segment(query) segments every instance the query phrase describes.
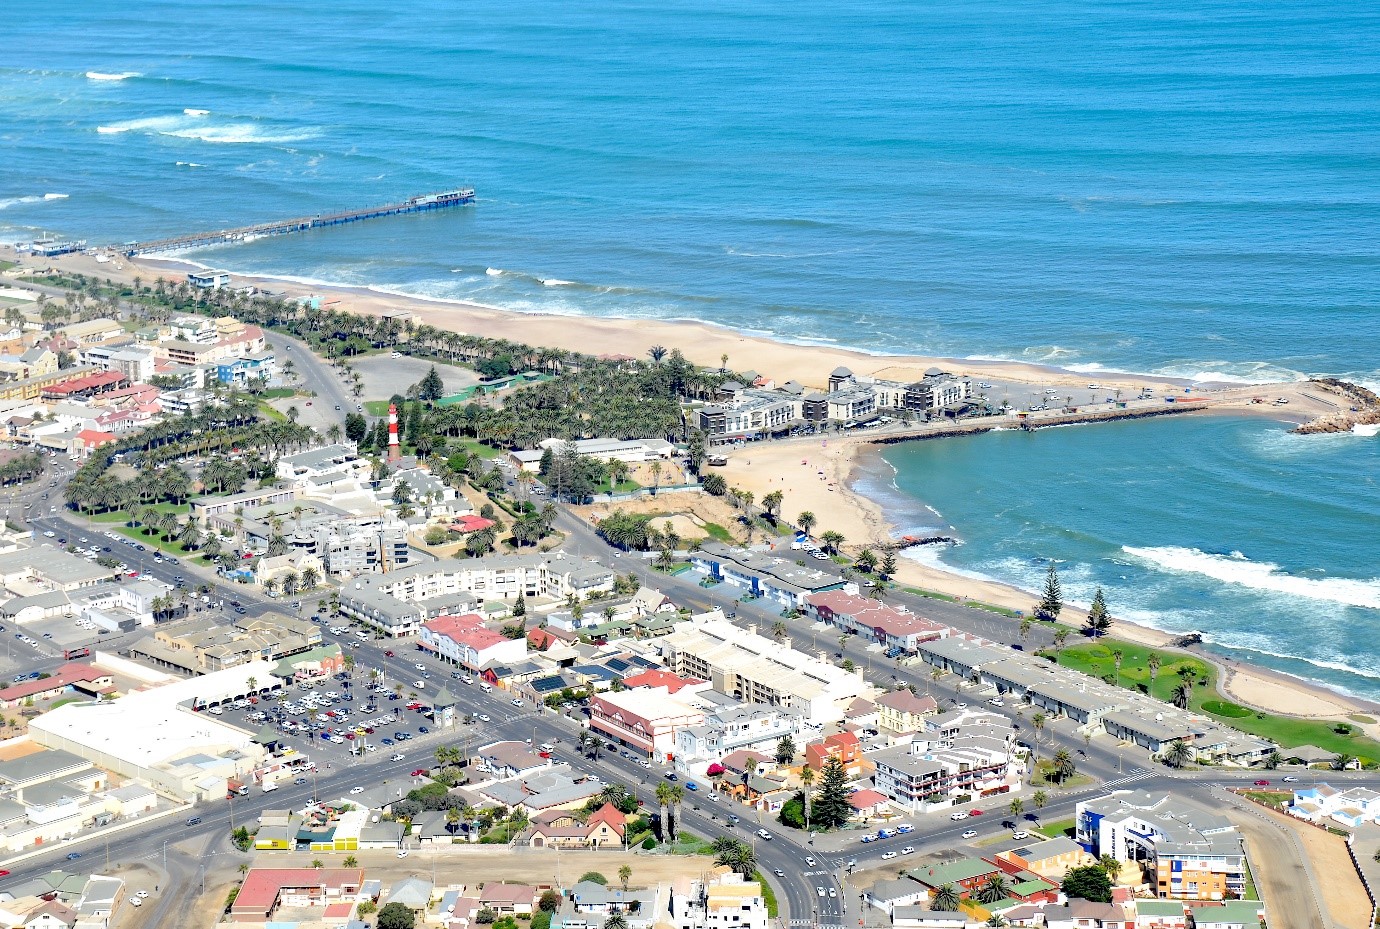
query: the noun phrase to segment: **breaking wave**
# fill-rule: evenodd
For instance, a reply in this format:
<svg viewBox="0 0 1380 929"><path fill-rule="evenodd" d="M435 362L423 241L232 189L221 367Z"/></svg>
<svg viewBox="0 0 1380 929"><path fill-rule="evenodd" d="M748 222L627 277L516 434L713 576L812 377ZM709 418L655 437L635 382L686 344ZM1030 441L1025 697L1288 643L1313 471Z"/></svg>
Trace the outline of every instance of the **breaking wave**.
<svg viewBox="0 0 1380 929"><path fill-rule="evenodd" d="M1204 552L1198 549L1173 546L1155 547L1122 546L1122 551L1149 564L1154 568L1176 573L1195 574L1250 589L1373 609L1380 609L1380 580L1358 580L1342 578L1315 579L1290 575L1271 562L1254 562L1239 552L1223 555Z"/></svg>

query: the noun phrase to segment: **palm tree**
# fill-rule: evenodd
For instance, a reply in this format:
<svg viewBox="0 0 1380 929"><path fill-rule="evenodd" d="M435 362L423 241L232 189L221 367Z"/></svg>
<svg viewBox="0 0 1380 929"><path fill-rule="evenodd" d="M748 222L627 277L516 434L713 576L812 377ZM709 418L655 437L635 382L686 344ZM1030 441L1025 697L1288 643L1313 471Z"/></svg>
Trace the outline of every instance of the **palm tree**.
<svg viewBox="0 0 1380 929"><path fill-rule="evenodd" d="M630 879L633 873L631 867L625 864L621 866L618 871L618 876L623 889L626 894Z"/></svg>
<svg viewBox="0 0 1380 929"><path fill-rule="evenodd" d="M958 911L961 904L961 895L952 884L945 883L935 890L930 905L931 911L953 912Z"/></svg>
<svg viewBox="0 0 1380 929"><path fill-rule="evenodd" d="M684 787L677 783L671 785L670 798L673 810L672 833L674 839L679 832L682 818L681 813L681 807L684 795Z"/></svg>
<svg viewBox="0 0 1380 929"><path fill-rule="evenodd" d="M1147 664L1149 675L1149 688L1153 693L1154 684L1161 665L1161 660L1159 655L1152 653L1148 659Z"/></svg>
<svg viewBox="0 0 1380 929"><path fill-rule="evenodd" d="M1032 800L1037 810L1044 807L1048 801L1048 794L1042 790L1036 790L1032 796Z"/></svg>
<svg viewBox="0 0 1380 929"><path fill-rule="evenodd" d="M1038 712L1031 718L1031 723L1036 732L1036 740L1038 741L1047 722L1048 718L1044 712Z"/></svg>
<svg viewBox="0 0 1380 929"><path fill-rule="evenodd" d="M659 810L659 829L664 841L669 835L669 809L671 801L671 784L663 782L657 785L655 792L655 797L657 801Z"/></svg>
<svg viewBox="0 0 1380 929"><path fill-rule="evenodd" d="M1177 708L1187 710L1191 702L1193 690L1193 685L1190 680L1182 679L1179 684L1175 686L1172 696L1172 702Z"/></svg>
<svg viewBox="0 0 1380 929"><path fill-rule="evenodd" d="M603 924L602 929L628 929L628 924L626 918L619 913L614 913L607 918Z"/></svg>
<svg viewBox="0 0 1380 929"><path fill-rule="evenodd" d="M801 531L808 536L811 530L817 523L817 518L813 512L807 510L801 512L798 516L796 522Z"/></svg>
<svg viewBox="0 0 1380 929"><path fill-rule="evenodd" d="M1116 649L1112 651L1112 655L1116 671L1116 680L1117 686L1120 686L1120 670L1124 656L1124 652L1120 649Z"/></svg>
<svg viewBox="0 0 1380 929"><path fill-rule="evenodd" d="M1174 768L1181 768L1193 759L1193 751L1183 739L1175 739L1165 748L1162 756L1165 763Z"/></svg>
<svg viewBox="0 0 1380 929"><path fill-rule="evenodd" d="M841 545L846 540L844 535L834 530L827 530L821 534L820 539L826 552L830 554L837 554Z"/></svg>
<svg viewBox="0 0 1380 929"><path fill-rule="evenodd" d="M1000 875L992 875L982 884L977 893L978 900L985 904L994 904L1006 899L1009 893L1009 889L1004 877Z"/></svg>
<svg viewBox="0 0 1380 929"><path fill-rule="evenodd" d="M1010 812L1013 817L1019 817L1023 811L1024 807L1023 801L1019 798L1013 798L1009 804L1009 808Z"/></svg>
<svg viewBox="0 0 1380 929"><path fill-rule="evenodd" d="M1066 749L1060 749L1053 757L1053 773L1056 781L1062 785L1076 774L1076 767L1071 753Z"/></svg>
<svg viewBox="0 0 1380 929"><path fill-rule="evenodd" d="M787 638L788 634L788 629L786 625L783 621L778 620L773 623L772 630L772 635L777 641L781 641Z"/></svg>

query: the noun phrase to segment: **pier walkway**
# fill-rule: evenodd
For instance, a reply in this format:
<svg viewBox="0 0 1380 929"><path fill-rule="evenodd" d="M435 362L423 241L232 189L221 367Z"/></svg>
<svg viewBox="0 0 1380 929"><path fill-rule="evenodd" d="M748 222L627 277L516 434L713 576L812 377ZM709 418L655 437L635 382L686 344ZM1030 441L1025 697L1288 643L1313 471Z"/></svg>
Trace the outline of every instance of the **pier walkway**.
<svg viewBox="0 0 1380 929"><path fill-rule="evenodd" d="M277 221L229 229L189 234L161 239L129 243L111 248L129 257L202 247L250 241L263 237L290 234L377 218L413 213L425 212L473 203L476 195L471 187L417 196L402 201L368 208Z"/></svg>

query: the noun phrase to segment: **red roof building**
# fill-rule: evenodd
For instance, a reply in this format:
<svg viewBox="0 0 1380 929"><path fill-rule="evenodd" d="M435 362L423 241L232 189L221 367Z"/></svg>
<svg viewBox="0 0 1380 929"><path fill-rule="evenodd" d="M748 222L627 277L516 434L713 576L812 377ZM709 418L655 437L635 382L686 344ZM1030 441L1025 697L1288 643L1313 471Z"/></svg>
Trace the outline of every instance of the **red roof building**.
<svg viewBox="0 0 1380 929"><path fill-rule="evenodd" d="M812 611L823 621L839 628L871 639L888 648L914 655L919 643L947 637L951 631L950 627L878 602L872 599L839 591L829 591L810 595L806 599Z"/></svg>
<svg viewBox="0 0 1380 929"><path fill-rule="evenodd" d="M130 382L128 377L121 373L113 371L104 371L63 381L42 389L41 396L45 399L68 399L88 397L101 394L127 386Z"/></svg>
<svg viewBox="0 0 1380 929"><path fill-rule="evenodd" d="M849 803L856 815L864 819L878 815L886 808L890 801L884 794L872 789L860 789L849 796Z"/></svg>
<svg viewBox="0 0 1380 929"><path fill-rule="evenodd" d="M659 669L650 669L641 673L625 678L623 682L627 688L644 687L666 687L667 693L673 695L685 688L702 689L708 682L694 678L683 678L671 672Z"/></svg>
<svg viewBox="0 0 1380 929"><path fill-rule="evenodd" d="M822 770L829 758L837 758L850 776L856 777L862 774L864 757L859 737L852 732L841 732L811 743L806 746L806 763L817 772Z"/></svg>
<svg viewBox="0 0 1380 929"><path fill-rule="evenodd" d="M230 920L244 922L268 922L277 906L306 907L326 907L333 904L358 901L364 879L364 869L330 868L253 868L247 874L230 910Z"/></svg>
<svg viewBox="0 0 1380 929"><path fill-rule="evenodd" d="M475 671L480 671L493 665L521 662L527 655L527 640L522 637L511 639L499 632L485 626L483 618L475 613L459 616L442 616L422 624L419 645L434 652L440 657Z"/></svg>
<svg viewBox="0 0 1380 929"><path fill-rule="evenodd" d="M495 521L476 515L470 514L459 517L452 521L449 528L453 531L466 534L490 528L496 525Z"/></svg>
<svg viewBox="0 0 1380 929"><path fill-rule="evenodd" d="M90 664L70 662L56 669L49 677L21 682L0 690L0 706L11 707L20 705L30 698L41 700L56 696L69 688L78 689L90 694L109 693L114 689L114 679L109 673Z"/></svg>

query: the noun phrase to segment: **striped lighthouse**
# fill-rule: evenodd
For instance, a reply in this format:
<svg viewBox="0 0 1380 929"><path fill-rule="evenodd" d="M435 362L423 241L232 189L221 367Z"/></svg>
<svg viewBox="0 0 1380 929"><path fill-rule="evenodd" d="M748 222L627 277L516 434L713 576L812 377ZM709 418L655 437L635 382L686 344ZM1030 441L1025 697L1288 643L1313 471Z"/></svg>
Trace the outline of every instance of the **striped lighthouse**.
<svg viewBox="0 0 1380 929"><path fill-rule="evenodd" d="M400 457L400 447L397 409L395 404L390 403L388 410L388 427L389 431L388 448L388 461L397 461Z"/></svg>

